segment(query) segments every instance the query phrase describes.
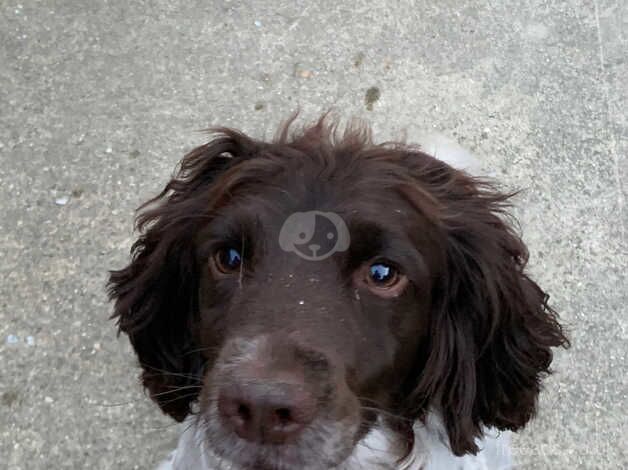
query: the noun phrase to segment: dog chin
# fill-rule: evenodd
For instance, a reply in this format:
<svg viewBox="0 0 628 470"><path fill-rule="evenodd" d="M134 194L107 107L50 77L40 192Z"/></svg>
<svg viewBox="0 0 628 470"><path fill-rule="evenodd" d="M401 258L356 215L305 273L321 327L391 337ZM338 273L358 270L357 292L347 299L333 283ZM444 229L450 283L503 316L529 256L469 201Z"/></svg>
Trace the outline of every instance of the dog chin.
<svg viewBox="0 0 628 470"><path fill-rule="evenodd" d="M296 469L313 470L326 470L338 468L342 468L342 464L348 459L355 447L355 436L358 430L356 426L347 425L340 422L321 424L313 424L311 429L306 430L296 443L279 445L252 443L240 439L226 429L215 419L208 421L202 420L198 427L204 430L203 437L197 435L206 443L205 450L207 461L213 460L232 470L292 470ZM218 464L216 468L224 468Z"/></svg>

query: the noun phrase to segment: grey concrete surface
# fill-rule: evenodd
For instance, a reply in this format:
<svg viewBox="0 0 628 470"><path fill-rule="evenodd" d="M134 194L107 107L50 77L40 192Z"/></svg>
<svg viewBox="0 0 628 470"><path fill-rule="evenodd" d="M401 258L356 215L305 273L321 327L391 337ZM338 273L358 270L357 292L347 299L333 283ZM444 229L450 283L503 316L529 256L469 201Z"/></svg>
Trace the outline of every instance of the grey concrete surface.
<svg viewBox="0 0 628 470"><path fill-rule="evenodd" d="M626 198L628 8L625 1L451 0L406 2L270 1L58 1L2 0L0 12L0 469L149 468L173 446L178 430L144 396L136 381L137 365L125 338L116 339L104 290L107 269L123 266L131 243L133 208L162 187L182 154L205 139L198 130L214 124L236 126L259 137L272 135L277 124L299 106L304 122L333 106L341 117L359 116L369 120L381 140L419 132L440 132L474 152L507 188L522 188L516 212L531 253L531 271L548 291L572 334L573 349L556 353L555 375L547 382L539 416L514 442L521 469L611 469L628 467L627 303Z"/></svg>

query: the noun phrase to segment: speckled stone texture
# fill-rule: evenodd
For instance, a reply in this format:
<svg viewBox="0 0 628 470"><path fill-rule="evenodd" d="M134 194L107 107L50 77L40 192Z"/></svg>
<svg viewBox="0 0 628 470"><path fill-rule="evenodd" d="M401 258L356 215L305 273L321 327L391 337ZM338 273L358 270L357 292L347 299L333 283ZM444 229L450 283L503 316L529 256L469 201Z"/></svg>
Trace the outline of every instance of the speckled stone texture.
<svg viewBox="0 0 628 470"><path fill-rule="evenodd" d="M520 469L610 469L627 467L627 324L626 179L628 175L626 100L628 10L624 1L446 0L413 2L263 1L2 1L0 5L0 467L12 469L117 469L150 468L175 445L178 429L146 399L136 380L138 366L125 337L117 340L104 290L107 269L123 266L131 246L133 209L162 187L183 153L206 139L198 130L217 124L235 126L260 137L272 135L278 123L298 107L303 123L332 107L342 117L358 116L370 120L380 140L438 131L472 151L508 189L521 188L516 211L531 252L530 269L549 293L569 328L574 348L556 353L555 375L547 381L538 418L514 442Z"/></svg>

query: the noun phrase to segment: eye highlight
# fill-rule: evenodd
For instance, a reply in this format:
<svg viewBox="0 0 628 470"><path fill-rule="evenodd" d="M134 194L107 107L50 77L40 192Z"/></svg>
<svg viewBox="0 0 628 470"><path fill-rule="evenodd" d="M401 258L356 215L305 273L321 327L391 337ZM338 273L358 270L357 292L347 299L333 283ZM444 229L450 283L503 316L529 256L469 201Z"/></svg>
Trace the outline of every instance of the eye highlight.
<svg viewBox="0 0 628 470"><path fill-rule="evenodd" d="M220 249L215 252L211 259L211 264L219 274L230 274L239 271L242 263L242 257L240 253L237 249L230 247L226 247Z"/></svg>
<svg viewBox="0 0 628 470"><path fill-rule="evenodd" d="M375 263L369 266L369 275L372 282L376 284L381 286L386 285L395 281L398 271L393 267L389 265L382 263Z"/></svg>

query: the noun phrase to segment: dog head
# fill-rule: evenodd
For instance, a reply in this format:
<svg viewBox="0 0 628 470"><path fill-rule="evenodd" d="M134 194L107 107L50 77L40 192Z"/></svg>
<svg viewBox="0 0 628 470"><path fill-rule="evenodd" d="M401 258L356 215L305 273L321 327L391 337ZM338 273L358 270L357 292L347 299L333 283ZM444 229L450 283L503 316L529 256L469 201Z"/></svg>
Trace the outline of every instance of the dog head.
<svg viewBox="0 0 628 470"><path fill-rule="evenodd" d="M141 232L128 267L111 273L110 288L120 329L128 335L143 367L143 383L163 411L181 422L191 411L191 404L196 403L209 449L236 468L277 469L298 468L327 469L341 464L379 419L411 443L413 420L422 419L431 407L440 410L454 454L474 453L484 425L516 431L533 416L542 375L548 372L553 347L567 343L544 291L523 271L528 257L525 246L506 221L507 196L409 145L373 145L367 129L350 130L341 136L324 120L290 138L286 129L274 142L259 142L233 130L221 129L212 141L185 156L178 174L140 213L137 226Z"/></svg>

